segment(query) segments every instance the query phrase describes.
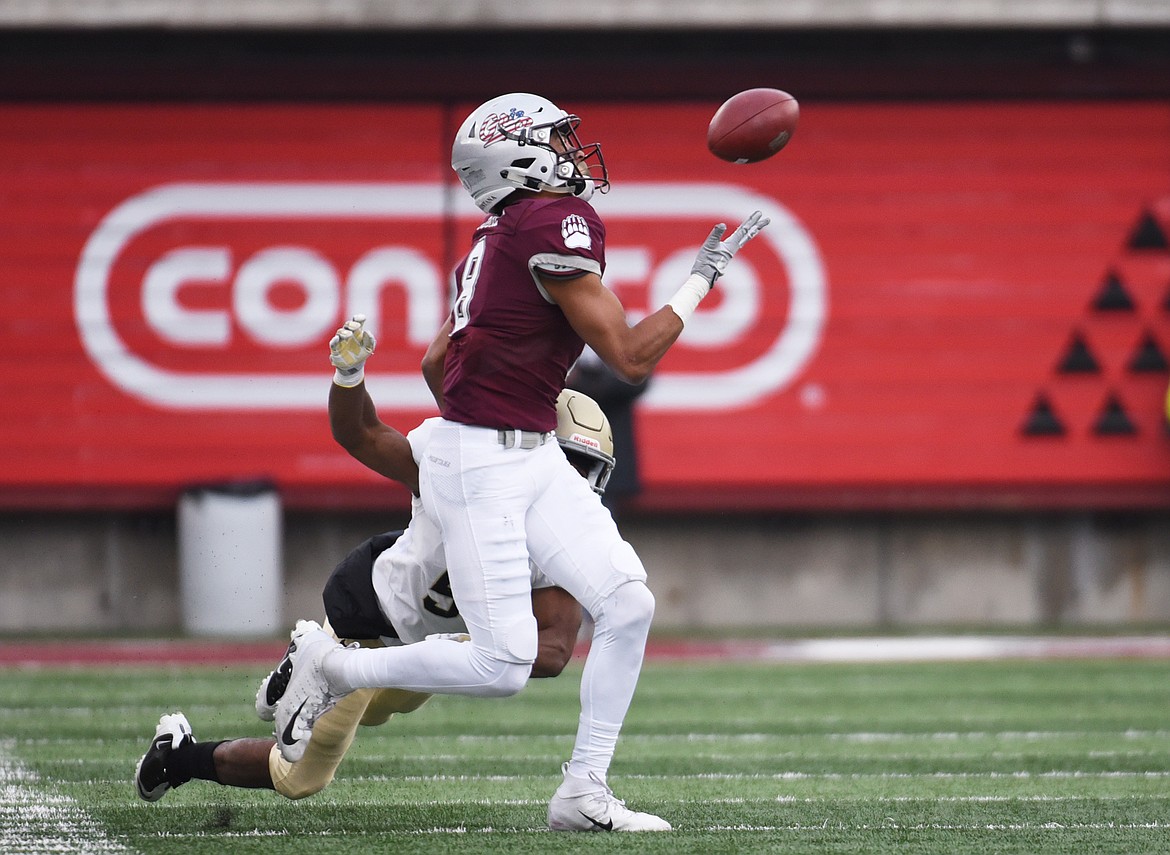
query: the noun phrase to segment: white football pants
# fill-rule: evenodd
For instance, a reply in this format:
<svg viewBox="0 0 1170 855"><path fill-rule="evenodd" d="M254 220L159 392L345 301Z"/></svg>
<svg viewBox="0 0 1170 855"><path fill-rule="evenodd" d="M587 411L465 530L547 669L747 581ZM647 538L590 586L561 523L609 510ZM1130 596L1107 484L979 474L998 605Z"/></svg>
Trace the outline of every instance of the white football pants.
<svg viewBox="0 0 1170 855"><path fill-rule="evenodd" d="M622 539L607 508L569 463L553 437L536 449L506 448L499 443L496 430L439 421L420 460L420 490L425 511L437 521L442 532L452 590L471 637L470 644L438 639L386 649L346 651L326 659L326 674L334 689L346 691L364 687L392 687L427 693L503 696L518 692L526 682L537 651L537 631L531 608L529 557L556 584L569 592L590 612L596 627L582 679L580 724L569 772L581 778L594 771L604 780L622 724L637 683L654 606L643 566L631 546Z"/></svg>

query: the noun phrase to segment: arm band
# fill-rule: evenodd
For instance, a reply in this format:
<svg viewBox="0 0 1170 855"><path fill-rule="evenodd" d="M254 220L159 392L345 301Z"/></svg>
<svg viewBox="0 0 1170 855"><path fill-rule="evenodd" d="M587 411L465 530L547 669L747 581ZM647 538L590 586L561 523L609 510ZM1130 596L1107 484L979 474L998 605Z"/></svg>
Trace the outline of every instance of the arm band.
<svg viewBox="0 0 1170 855"><path fill-rule="evenodd" d="M699 274L695 273L690 275L671 299L667 303L683 322L685 326L701 300L713 288L710 282Z"/></svg>
<svg viewBox="0 0 1170 855"><path fill-rule="evenodd" d="M339 369L335 370L335 374L333 380L334 384L346 388L352 388L363 382L364 378L364 364L349 373L344 373Z"/></svg>

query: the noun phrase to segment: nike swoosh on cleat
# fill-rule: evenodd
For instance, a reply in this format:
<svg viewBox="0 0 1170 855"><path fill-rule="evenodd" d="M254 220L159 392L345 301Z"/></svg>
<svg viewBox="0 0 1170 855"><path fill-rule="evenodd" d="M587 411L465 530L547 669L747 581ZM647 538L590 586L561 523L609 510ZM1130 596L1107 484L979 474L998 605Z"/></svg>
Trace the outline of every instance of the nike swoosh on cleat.
<svg viewBox="0 0 1170 855"><path fill-rule="evenodd" d="M582 816L591 823L599 830L609 832L613 830L613 820L611 819L604 823L599 822L599 821L583 812L579 811Z"/></svg>
<svg viewBox="0 0 1170 855"><path fill-rule="evenodd" d="M300 705L292 716L281 734L281 740L285 745L290 746L295 745L299 740L292 738L292 730L297 718L300 714L307 701L307 697Z"/></svg>

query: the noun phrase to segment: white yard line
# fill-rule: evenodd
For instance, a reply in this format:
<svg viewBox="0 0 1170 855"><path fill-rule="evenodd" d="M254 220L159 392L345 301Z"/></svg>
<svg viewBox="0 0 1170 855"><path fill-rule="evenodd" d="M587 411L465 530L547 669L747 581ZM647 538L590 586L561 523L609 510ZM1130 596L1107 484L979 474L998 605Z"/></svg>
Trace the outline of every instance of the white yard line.
<svg viewBox="0 0 1170 855"><path fill-rule="evenodd" d="M1090 637L967 636L897 637L807 639L767 643L759 652L759 658L768 661L818 662L874 662L961 661L1009 659L1105 658L1127 657L1150 658L1170 656L1170 636Z"/></svg>
<svg viewBox="0 0 1170 855"><path fill-rule="evenodd" d="M967 824L935 823L900 824L891 820L881 824L852 824L827 822L822 824L739 825L680 826L678 831L691 833L698 832L740 832L761 833L780 832L873 831L889 830L894 831L1029 832L1040 831L1121 831L1170 829L1170 823L1157 820L1123 823L993 823L989 824L971 823ZM542 831L547 830L542 828L492 828L474 829L458 826L445 828L441 827L394 833L412 835L447 835L508 833Z"/></svg>
<svg viewBox="0 0 1170 855"><path fill-rule="evenodd" d="M708 826L697 830L708 831L732 831L765 832L786 831L797 832L852 831L878 831L882 830L901 831L1022 832L1045 831L1103 831L1108 830L1121 831L1170 829L1170 823L1157 820L1133 823L1062 823L1054 822L1032 823L998 823L984 824L976 823L962 824L938 823L900 824L892 820L881 824L848 824L827 822L823 824L800 824L765 826L744 825Z"/></svg>
<svg viewBox="0 0 1170 855"><path fill-rule="evenodd" d="M781 733L744 733L622 734L622 742L647 744L687 742L692 743L786 743L796 740L823 740L829 742L883 743L906 742L957 742L995 741L1032 743L1053 740L1077 740L1089 738L1115 740L1168 739L1170 730L1160 729L1149 730L1127 729L1121 730L989 731L985 730L924 732L894 731L788 731ZM531 744L540 741L562 743L565 735L465 734L452 736L445 735L416 735L411 738L422 744L430 742L487 745ZM20 746L73 745L92 747L96 741L91 738L69 737L59 738L11 738L7 742L11 750ZM141 743L140 735L102 739L105 744L137 746ZM442 756L465 758L465 755L439 754L424 754L420 752L411 756L438 758ZM152 706L129 708L135 714L154 711ZM26 714L35 709L6 707L0 713L24 710ZM79 762L105 763L101 758L90 761L79 758ZM510 757L529 756L509 753Z"/></svg>
<svg viewBox="0 0 1170 855"><path fill-rule="evenodd" d="M128 853L133 851L106 836L102 827L91 818L70 798L50 791L42 787L39 775L26 767L12 754L12 740L0 740L0 851L6 855L41 855L45 853L85 853L89 855L103 855L107 853Z"/></svg>
<svg viewBox="0 0 1170 855"><path fill-rule="evenodd" d="M708 832L737 832L760 833L784 832L801 833L822 833L826 831L895 831L928 832L933 831L996 832L1129 831L1170 829L1170 823L1159 820L1121 823L1064 823L1052 822L1022 823L932 823L900 824L891 820L881 824L816 823L812 824L680 826L677 831L685 833ZM378 833L379 838L461 835L521 834L545 832L555 834L543 826L470 828L465 826L453 826ZM331 837L333 832L291 832L283 831L198 832L166 834L160 837L170 840L186 840L278 838L294 834L298 837Z"/></svg>
<svg viewBox="0 0 1170 855"><path fill-rule="evenodd" d="M1137 779L1160 780L1170 778L1170 770L1133 771L1129 770L1062 770L1039 772L1020 770L978 772L924 772L916 773L888 772L860 773L810 772L790 771L774 773L704 773L659 775L653 774L623 774L622 780L670 781L689 780L740 781L849 780L910 780L919 779L992 780ZM452 775L440 774L391 776L368 775L350 779L374 782L433 783L484 781L489 782L505 782L532 781L532 775Z"/></svg>

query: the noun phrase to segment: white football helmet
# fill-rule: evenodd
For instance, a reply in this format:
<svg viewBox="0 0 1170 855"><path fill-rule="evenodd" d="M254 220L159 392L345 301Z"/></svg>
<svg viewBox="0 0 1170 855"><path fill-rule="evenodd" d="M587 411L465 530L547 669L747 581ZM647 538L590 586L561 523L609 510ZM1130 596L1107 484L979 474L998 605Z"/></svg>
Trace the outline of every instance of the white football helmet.
<svg viewBox="0 0 1170 855"><path fill-rule="evenodd" d="M607 418L597 403L590 397L574 390L566 389L559 394L557 401L557 423L556 434L558 443L570 461L586 478L593 490L603 495L614 467L612 430Z"/></svg>
<svg viewBox="0 0 1170 855"><path fill-rule="evenodd" d="M503 199L517 190L550 191L569 194L588 200L596 187L603 194L610 186L599 143L582 145L575 131L581 119L562 110L545 98L528 93L513 93L494 98L474 110L461 125L452 148L452 167L479 208L487 213L496 213Z"/></svg>

